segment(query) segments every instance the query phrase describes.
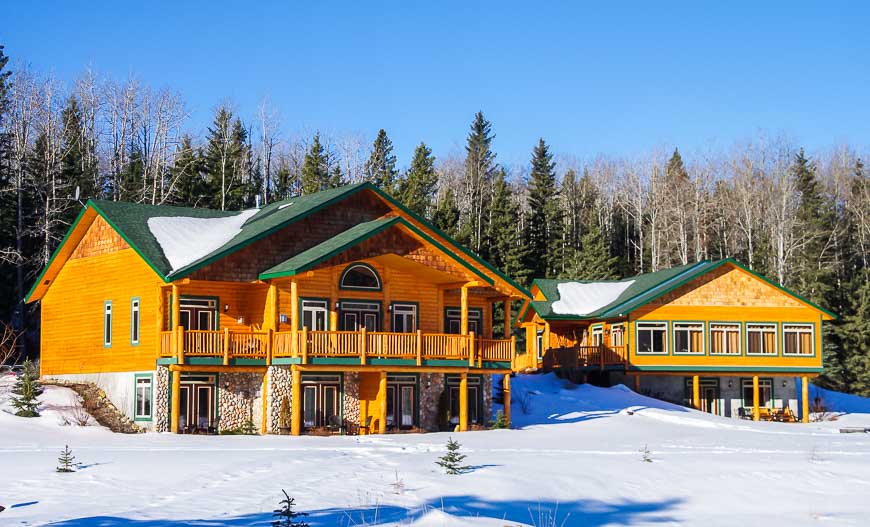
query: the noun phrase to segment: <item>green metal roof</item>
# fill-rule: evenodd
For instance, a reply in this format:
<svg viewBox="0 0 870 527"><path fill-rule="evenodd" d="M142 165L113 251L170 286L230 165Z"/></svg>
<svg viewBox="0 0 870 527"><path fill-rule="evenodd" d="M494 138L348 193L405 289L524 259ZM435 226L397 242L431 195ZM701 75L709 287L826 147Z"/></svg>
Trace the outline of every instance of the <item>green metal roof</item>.
<svg viewBox="0 0 870 527"><path fill-rule="evenodd" d="M836 319L837 315L815 304L795 293L750 270L732 258L713 261L704 261L670 268L655 272L640 274L634 277L610 281L589 281L537 279L532 282L537 286L546 299L542 301L531 301L530 306L543 320L579 320L602 319L621 317L702 275L707 273L725 264L731 264L749 273L772 286L804 302L830 316ZM558 285L564 283L583 283L624 282L634 280L613 302L583 316L554 313L551 305L560 299Z"/></svg>
<svg viewBox="0 0 870 527"><path fill-rule="evenodd" d="M325 241L288 259L281 263L265 271L259 275L259 279L269 279L295 275L316 265L379 233L401 220L397 217L381 218L367 222L360 223Z"/></svg>

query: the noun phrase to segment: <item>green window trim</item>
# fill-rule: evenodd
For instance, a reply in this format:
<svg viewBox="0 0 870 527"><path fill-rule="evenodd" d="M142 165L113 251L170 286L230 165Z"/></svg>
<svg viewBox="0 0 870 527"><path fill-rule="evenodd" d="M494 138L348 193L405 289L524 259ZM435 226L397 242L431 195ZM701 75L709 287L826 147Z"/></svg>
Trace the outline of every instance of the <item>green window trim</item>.
<svg viewBox="0 0 870 527"><path fill-rule="evenodd" d="M670 344L669 340L670 326L669 322L665 320L642 320L634 322L635 332L635 354L639 356L666 356L670 355ZM665 341L660 352L654 351L641 351L639 347L639 333L643 330L649 330L640 327L647 324L660 326L652 329L662 330L661 325L664 325L664 337Z"/></svg>
<svg viewBox="0 0 870 527"><path fill-rule="evenodd" d="M154 412L154 384L153 373L144 373L142 374L134 374L134 383L133 414L135 422L152 421ZM149 412L147 416L138 414L138 402L139 380L141 379L148 379L149 397Z"/></svg>
<svg viewBox="0 0 870 527"><path fill-rule="evenodd" d="M749 401L746 400L744 391L746 388L747 383L750 390L753 386L753 377L740 377L740 396L743 407L754 407L751 397ZM773 408L775 403L775 384L772 377L759 377L759 395L761 392L761 388L762 382L770 382L770 395L767 407L759 404L760 409L762 407Z"/></svg>
<svg viewBox="0 0 870 527"><path fill-rule="evenodd" d="M674 320L670 322L671 346L672 355L679 356L706 356L708 344L706 330L707 332L707 324L701 320ZM677 329L677 325L697 325L701 325L702 342L700 351L696 351L682 352L677 350L677 340L676 335Z"/></svg>
<svg viewBox="0 0 870 527"><path fill-rule="evenodd" d="M745 337L743 323L739 321L727 321L711 320L707 322L707 345L710 356L721 357L742 357L744 354L744 345ZM723 326L736 327L738 332L738 353L715 353L713 350L713 343L712 334L714 330L714 326Z"/></svg>
<svg viewBox="0 0 870 527"><path fill-rule="evenodd" d="M789 322L783 321L781 324L781 336L782 340L781 347L781 356L795 358L814 358L817 356L816 335L816 324L813 322ZM791 353L787 353L785 339L786 333L785 326L806 326L810 327L812 352L811 354Z"/></svg>
<svg viewBox="0 0 870 527"><path fill-rule="evenodd" d="M744 331L744 355L748 357L776 357L780 356L781 327L779 323L770 321L745 321L743 325ZM750 353L749 340L750 326L774 326L774 353Z"/></svg>
<svg viewBox="0 0 870 527"><path fill-rule="evenodd" d="M112 300L104 300L103 323L103 327L104 333L103 348L112 348L112 338L114 319Z"/></svg>
<svg viewBox="0 0 870 527"><path fill-rule="evenodd" d="M299 331L303 330L304 314L303 307L305 301L316 302L324 302L326 306L325 325L326 329L330 331L330 314L336 308L330 304L330 299L322 297L303 297L301 295L298 299L298 319L295 323ZM311 331L312 327L307 329ZM291 325L295 322L291 321Z"/></svg>
<svg viewBox="0 0 870 527"><path fill-rule="evenodd" d="M141 336L141 304L140 297L133 297L131 300L130 334L130 342L131 346L137 346L140 344Z"/></svg>
<svg viewBox="0 0 870 527"><path fill-rule="evenodd" d="M338 285L339 289L344 290L373 291L382 291L383 286L383 282L379 274L375 268L364 262L355 262L348 265L342 272L340 276ZM372 287L347 285L343 284L347 274L358 268L363 268L371 272L377 282L377 287Z"/></svg>
<svg viewBox="0 0 870 527"><path fill-rule="evenodd" d="M390 328L391 332L395 332L395 313L394 306L413 306L415 309L415 315L414 320L415 324L414 331L416 332L420 327L420 309L419 302L415 301L407 301L395 300L390 302L388 308L390 323Z"/></svg>

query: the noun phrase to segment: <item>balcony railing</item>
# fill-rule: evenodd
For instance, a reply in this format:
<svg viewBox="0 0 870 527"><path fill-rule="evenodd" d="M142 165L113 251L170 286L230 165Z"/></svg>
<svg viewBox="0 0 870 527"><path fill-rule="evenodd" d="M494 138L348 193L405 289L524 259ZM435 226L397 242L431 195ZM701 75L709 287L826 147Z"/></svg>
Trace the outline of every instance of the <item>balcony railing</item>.
<svg viewBox="0 0 870 527"><path fill-rule="evenodd" d="M612 366L628 366L625 347L597 345L595 346L582 346L555 348L551 348L545 357L545 368L562 367L596 368L601 369Z"/></svg>
<svg viewBox="0 0 870 527"><path fill-rule="evenodd" d="M376 359L396 359L413 360L418 365L435 360L462 361L472 367L482 367L485 362L505 362L513 364L515 356L515 341L511 339L486 339L472 335L414 333L369 332L365 331L309 331L305 329L298 331L237 331L226 329L218 331L185 330L179 328L174 331L163 331L160 335L159 357L177 358L180 364L188 357L203 357L222 358L225 365L233 359L265 359L268 364L274 359L293 358L306 365L313 359L334 358L359 359L359 364L365 365Z"/></svg>

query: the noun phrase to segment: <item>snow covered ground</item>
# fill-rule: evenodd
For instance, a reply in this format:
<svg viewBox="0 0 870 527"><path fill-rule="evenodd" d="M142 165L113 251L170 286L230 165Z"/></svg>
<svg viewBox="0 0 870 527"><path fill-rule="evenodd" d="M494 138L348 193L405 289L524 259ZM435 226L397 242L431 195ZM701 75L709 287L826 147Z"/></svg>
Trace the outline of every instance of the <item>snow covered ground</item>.
<svg viewBox="0 0 870 527"><path fill-rule="evenodd" d="M624 388L569 387L551 375L517 377L513 382L515 429L454 434L473 469L460 476L445 476L434 463L450 434L343 437L116 435L101 428L58 426L72 395L67 389L49 387L44 396L43 417L25 420L0 410L0 506L0 527L33 525L147 527L268 525L283 488L296 500L298 510L308 511L311 526L355 525L476 526L550 525L554 526L653 525L753 526L761 525L868 525L870 508L870 434L838 434L839 426L870 426L870 414L846 414L835 422L810 425L748 422L715 417L638 395ZM82 466L73 474L55 473L57 455L67 443ZM528 414L521 412L521 400L526 399ZM643 461L645 447L652 462Z"/></svg>

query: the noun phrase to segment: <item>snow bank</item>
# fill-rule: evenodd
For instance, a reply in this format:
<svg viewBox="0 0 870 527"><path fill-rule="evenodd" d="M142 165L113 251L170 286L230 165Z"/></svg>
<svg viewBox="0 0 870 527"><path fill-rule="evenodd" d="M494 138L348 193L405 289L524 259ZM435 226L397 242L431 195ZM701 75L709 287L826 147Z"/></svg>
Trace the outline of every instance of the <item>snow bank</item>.
<svg viewBox="0 0 870 527"><path fill-rule="evenodd" d="M586 283L570 282L559 284L558 288L560 299L552 304L553 311L558 314L582 316L597 310L615 301L627 288L633 284L634 280L620 282L606 282Z"/></svg>
<svg viewBox="0 0 870 527"><path fill-rule="evenodd" d="M221 218L167 217L153 217L147 221L149 229L161 247L172 268L173 272L186 266L206 255L220 248L241 232L242 227L247 220L257 213L258 209L251 209L232 216Z"/></svg>

